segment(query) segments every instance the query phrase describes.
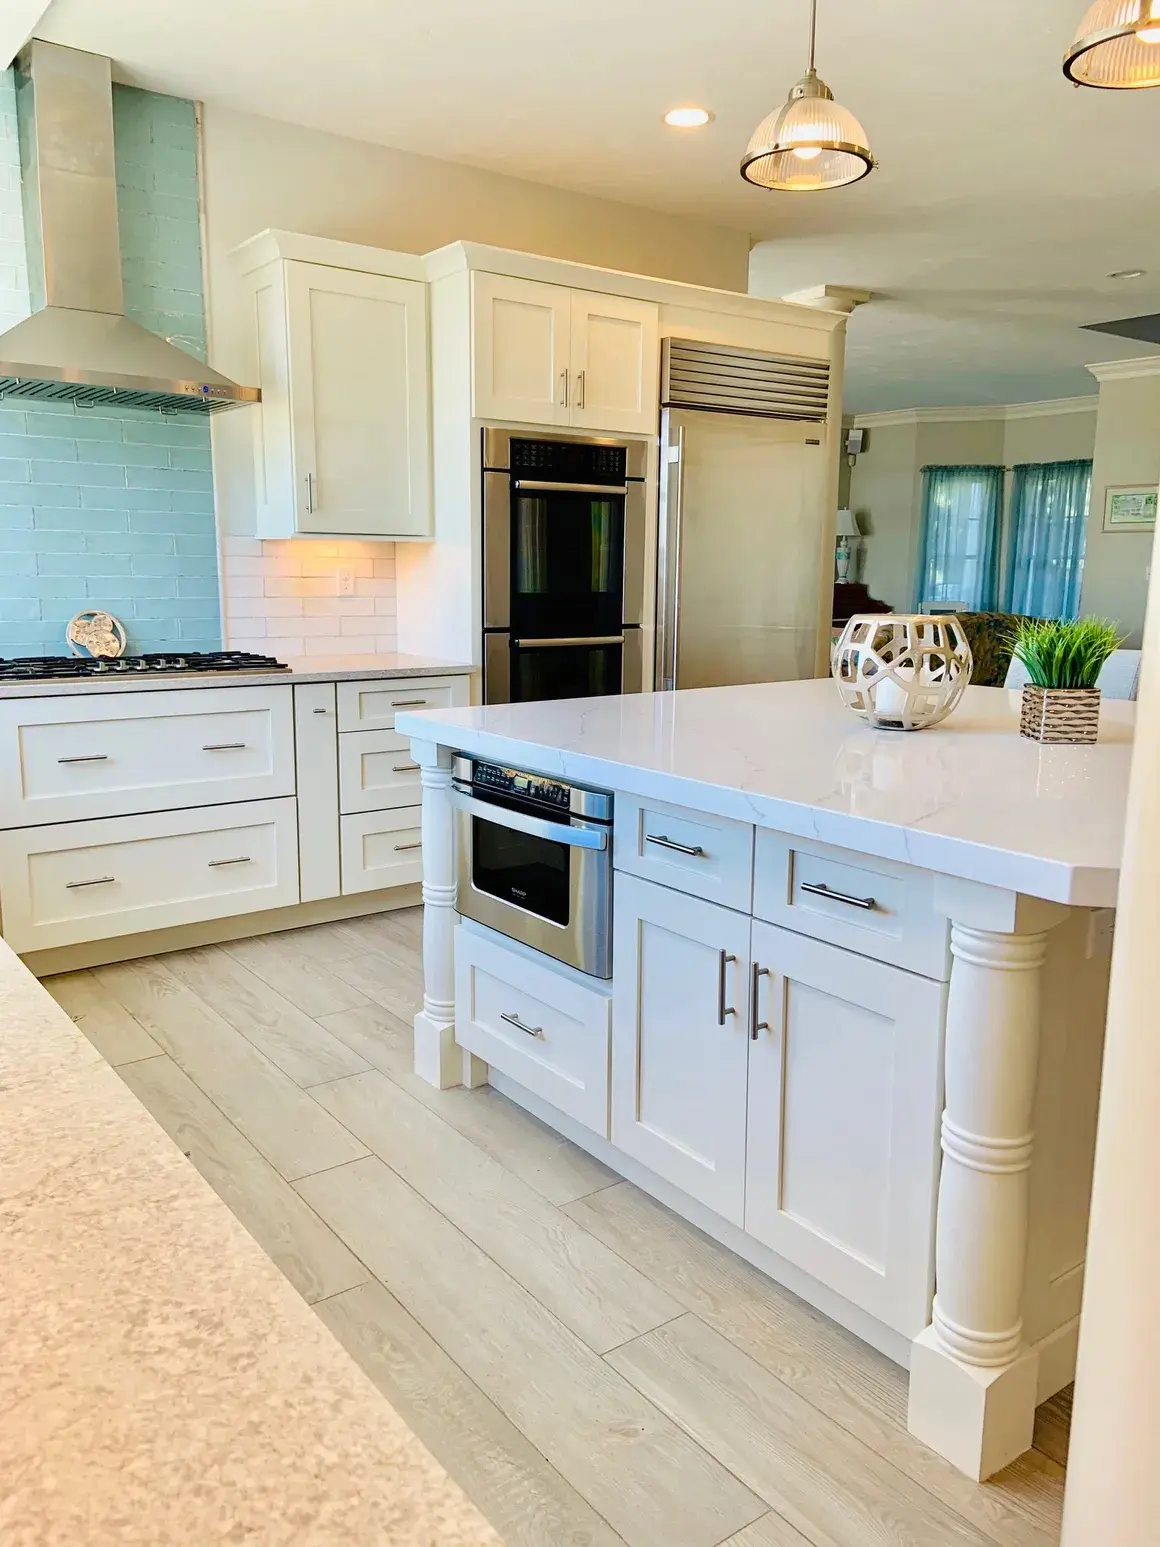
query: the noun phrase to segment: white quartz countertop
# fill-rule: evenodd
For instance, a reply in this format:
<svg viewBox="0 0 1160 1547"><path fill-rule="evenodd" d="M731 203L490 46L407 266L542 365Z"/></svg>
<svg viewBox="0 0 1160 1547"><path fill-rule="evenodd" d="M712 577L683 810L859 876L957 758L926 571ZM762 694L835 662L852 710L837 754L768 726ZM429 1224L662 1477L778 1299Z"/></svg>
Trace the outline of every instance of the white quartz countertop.
<svg viewBox="0 0 1160 1547"><path fill-rule="evenodd" d="M1093 746L1043 746L1018 735L1018 693L971 686L955 713L939 727L914 733L873 730L840 703L832 681L821 680L400 714L395 725L407 735L500 762L626 793L655 798L1053 901L1088 906L1114 906L1119 875L1135 704L1104 702L1099 743Z"/></svg>
<svg viewBox="0 0 1160 1547"><path fill-rule="evenodd" d="M124 1084L10 950L0 941L0 1539L6 1547L197 1547L244 1542L250 1547L501 1547L498 1537Z"/></svg>
<svg viewBox="0 0 1160 1547"><path fill-rule="evenodd" d="M130 674L32 682L0 682L0 698L20 698L130 691L149 691L230 686L250 686L424 676L467 675L476 669L472 666L399 653L372 655L285 657L286 670Z"/></svg>

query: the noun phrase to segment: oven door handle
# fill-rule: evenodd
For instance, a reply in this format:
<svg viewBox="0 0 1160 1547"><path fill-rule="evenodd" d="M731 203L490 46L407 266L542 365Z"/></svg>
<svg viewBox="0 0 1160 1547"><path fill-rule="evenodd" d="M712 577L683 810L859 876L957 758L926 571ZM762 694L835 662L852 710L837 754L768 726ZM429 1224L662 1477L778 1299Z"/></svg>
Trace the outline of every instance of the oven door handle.
<svg viewBox="0 0 1160 1547"><path fill-rule="evenodd" d="M512 641L515 648L524 650L553 648L624 645L625 641L624 633L614 635L575 637L520 637Z"/></svg>
<svg viewBox="0 0 1160 1547"><path fill-rule="evenodd" d="M628 484L614 485L606 485L578 482L549 481L516 477L512 482L517 491L549 492L570 492L604 496L626 496L628 491Z"/></svg>
<svg viewBox="0 0 1160 1547"><path fill-rule="evenodd" d="M609 836L606 829L554 822L515 811L484 801L453 788L450 796L453 807L468 814L510 829L559 843L569 847L603 851L608 848Z"/></svg>

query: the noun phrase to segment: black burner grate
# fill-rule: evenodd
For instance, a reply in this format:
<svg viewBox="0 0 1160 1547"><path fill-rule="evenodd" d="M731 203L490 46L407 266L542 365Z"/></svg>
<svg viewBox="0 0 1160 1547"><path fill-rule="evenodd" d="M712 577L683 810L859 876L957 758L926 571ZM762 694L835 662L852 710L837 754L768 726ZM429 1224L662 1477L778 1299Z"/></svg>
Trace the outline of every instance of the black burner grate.
<svg viewBox="0 0 1160 1547"><path fill-rule="evenodd" d="M193 653L157 653L106 659L64 656L0 659L0 682L27 681L155 674L179 674L290 670L287 666L272 657L238 651Z"/></svg>

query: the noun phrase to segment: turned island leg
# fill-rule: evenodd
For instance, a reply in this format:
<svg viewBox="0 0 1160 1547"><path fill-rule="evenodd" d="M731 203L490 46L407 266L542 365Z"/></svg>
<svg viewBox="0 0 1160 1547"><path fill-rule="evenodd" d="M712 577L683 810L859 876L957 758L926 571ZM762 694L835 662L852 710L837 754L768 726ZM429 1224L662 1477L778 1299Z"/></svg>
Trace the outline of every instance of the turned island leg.
<svg viewBox="0 0 1160 1547"><path fill-rule="evenodd" d="M1023 1296L1040 1031L1040 989L1049 929L1067 910L972 884L946 881L939 886L951 927L952 966L946 1025L946 1089L936 1235L936 1280L932 1322L912 1345L909 1430L973 1478L985 1480L1031 1447L1037 1390L1038 1355L1023 1342Z"/></svg>
<svg viewBox="0 0 1160 1547"><path fill-rule="evenodd" d="M454 964L454 936L456 921L455 813L451 803L452 751L434 743L412 740L412 754L421 771L422 800L421 833L423 863L422 893L424 906L423 939L424 1003L414 1020L414 1065L416 1074L441 1090L463 1084L475 1086L486 1082L487 1066L455 1043Z"/></svg>

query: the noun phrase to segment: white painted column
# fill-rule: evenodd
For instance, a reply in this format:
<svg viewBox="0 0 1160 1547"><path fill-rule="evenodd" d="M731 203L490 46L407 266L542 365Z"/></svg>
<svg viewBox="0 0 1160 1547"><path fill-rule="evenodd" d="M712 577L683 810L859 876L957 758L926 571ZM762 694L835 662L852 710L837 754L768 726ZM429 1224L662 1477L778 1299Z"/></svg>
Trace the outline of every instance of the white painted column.
<svg viewBox="0 0 1160 1547"><path fill-rule="evenodd" d="M1160 564L1154 563L1151 581L1114 946L1074 1408L1063 1520L1062 1547L1155 1547L1160 1540L1160 1098L1160 777Z"/></svg>
<svg viewBox="0 0 1160 1547"><path fill-rule="evenodd" d="M942 878L937 887L941 908L951 919L952 967L946 1025L946 1088L936 1238L936 1283L932 1322L912 1345L909 1430L972 1478L986 1479L1031 1447L1039 1358L1023 1342L1022 1312L1040 1029L1040 988L1049 930L1065 910L979 885Z"/></svg>
<svg viewBox="0 0 1160 1547"><path fill-rule="evenodd" d="M412 756L420 768L422 792L421 835L423 867L422 891L424 907L423 936L424 1007L414 1019L414 1065L415 1073L440 1090L463 1084L473 1087L486 1083L488 1065L456 1045L454 1034L454 936L457 919L456 826L451 797L453 751L433 743L412 738Z"/></svg>

